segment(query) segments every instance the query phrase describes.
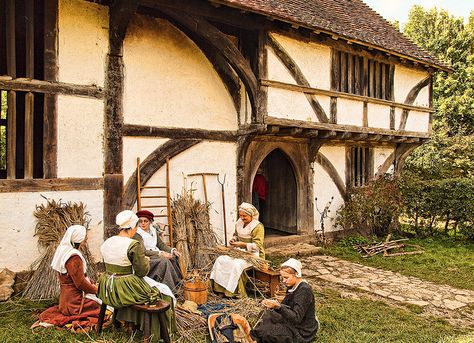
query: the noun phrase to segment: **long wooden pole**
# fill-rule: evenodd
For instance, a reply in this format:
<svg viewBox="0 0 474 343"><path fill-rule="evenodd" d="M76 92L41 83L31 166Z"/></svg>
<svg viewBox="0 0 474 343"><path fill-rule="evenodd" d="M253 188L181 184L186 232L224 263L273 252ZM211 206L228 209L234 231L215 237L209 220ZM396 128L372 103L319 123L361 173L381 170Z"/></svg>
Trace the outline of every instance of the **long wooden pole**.
<svg viewBox="0 0 474 343"><path fill-rule="evenodd" d="M140 169L140 159L138 156L137 161L137 211L140 211L141 209L141 188Z"/></svg>
<svg viewBox="0 0 474 343"><path fill-rule="evenodd" d="M169 234L170 246L173 247L173 233L172 214L170 194L170 183L169 178L170 180L169 163L169 158L167 158L166 161L166 178L167 206L168 220Z"/></svg>

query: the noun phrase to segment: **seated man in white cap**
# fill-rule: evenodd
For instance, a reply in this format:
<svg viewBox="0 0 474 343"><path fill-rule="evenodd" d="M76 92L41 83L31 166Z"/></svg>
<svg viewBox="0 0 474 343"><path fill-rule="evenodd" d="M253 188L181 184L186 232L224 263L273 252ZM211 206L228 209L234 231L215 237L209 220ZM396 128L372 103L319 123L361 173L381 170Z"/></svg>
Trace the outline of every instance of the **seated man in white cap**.
<svg viewBox="0 0 474 343"><path fill-rule="evenodd" d="M319 323L316 317L314 293L308 283L302 279L302 266L300 261L291 258L281 265L280 274L283 282L287 287L286 295L281 304L276 300L265 300L261 303L267 310L261 321L251 333L252 338L259 343L308 343L312 341L319 327Z"/></svg>

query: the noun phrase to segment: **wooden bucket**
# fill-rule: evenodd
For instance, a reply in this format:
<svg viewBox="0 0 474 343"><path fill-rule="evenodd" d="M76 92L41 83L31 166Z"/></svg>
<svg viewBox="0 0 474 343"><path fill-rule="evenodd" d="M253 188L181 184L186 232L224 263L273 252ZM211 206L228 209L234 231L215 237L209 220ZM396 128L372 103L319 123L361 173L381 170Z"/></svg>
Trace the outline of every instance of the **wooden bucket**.
<svg viewBox="0 0 474 343"><path fill-rule="evenodd" d="M207 302L208 294L208 286L207 282L203 282L199 279L195 279L197 280L184 282L183 287L185 300L189 300L194 302L199 305L203 304Z"/></svg>

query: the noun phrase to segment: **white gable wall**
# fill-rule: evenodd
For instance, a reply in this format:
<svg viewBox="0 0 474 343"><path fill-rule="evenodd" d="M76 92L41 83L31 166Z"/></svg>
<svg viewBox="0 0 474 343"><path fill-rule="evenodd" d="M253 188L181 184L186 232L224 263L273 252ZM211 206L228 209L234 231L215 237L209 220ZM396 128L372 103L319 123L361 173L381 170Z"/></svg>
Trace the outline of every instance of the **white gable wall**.
<svg viewBox="0 0 474 343"><path fill-rule="evenodd" d="M125 68L124 107L124 123L129 124L136 124L165 127L199 128L213 130L237 130L237 114L231 98L223 83L209 61L197 46L185 35L165 20L136 15L130 23L124 43L123 55Z"/></svg>

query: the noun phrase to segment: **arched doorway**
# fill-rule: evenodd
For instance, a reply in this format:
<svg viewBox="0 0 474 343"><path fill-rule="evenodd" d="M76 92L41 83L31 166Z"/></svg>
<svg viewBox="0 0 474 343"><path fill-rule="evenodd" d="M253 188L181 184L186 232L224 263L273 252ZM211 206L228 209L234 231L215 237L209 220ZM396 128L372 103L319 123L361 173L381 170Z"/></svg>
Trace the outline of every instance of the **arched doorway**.
<svg viewBox="0 0 474 343"><path fill-rule="evenodd" d="M297 183L292 164L285 154L279 149L275 149L268 154L262 162L259 169L266 180L267 190L263 208L260 209L262 220L266 229L266 234L297 234ZM258 203L258 197L254 193L253 201ZM258 181L254 179L255 184Z"/></svg>

